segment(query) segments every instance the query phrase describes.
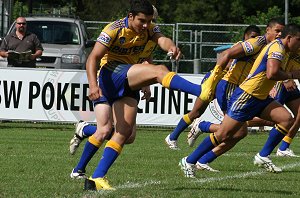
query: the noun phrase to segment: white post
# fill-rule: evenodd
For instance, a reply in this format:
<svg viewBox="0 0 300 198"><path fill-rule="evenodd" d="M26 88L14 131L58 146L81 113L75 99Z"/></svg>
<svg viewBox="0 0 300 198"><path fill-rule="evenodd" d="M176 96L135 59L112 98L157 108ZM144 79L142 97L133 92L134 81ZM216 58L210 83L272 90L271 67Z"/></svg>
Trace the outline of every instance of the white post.
<svg viewBox="0 0 300 198"><path fill-rule="evenodd" d="M285 0L285 24L288 24L288 0Z"/></svg>

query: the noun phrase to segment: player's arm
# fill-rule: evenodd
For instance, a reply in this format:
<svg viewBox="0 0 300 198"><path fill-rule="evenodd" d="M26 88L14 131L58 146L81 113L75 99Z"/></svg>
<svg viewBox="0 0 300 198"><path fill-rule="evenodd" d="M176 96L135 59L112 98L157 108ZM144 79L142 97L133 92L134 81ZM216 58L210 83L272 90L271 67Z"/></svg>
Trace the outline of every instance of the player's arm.
<svg viewBox="0 0 300 198"><path fill-rule="evenodd" d="M267 61L267 64L266 77L271 80L275 80L278 81L283 80L292 79L292 76L290 72L284 72L281 68L282 61L277 59L271 58L270 57Z"/></svg>
<svg viewBox="0 0 300 198"><path fill-rule="evenodd" d="M161 33L157 33L153 35L152 41L153 41L159 45L161 49L167 52L173 52L173 58L177 59L178 61L181 56L181 52L180 50L171 39L166 37Z"/></svg>
<svg viewBox="0 0 300 198"><path fill-rule="evenodd" d="M267 66L267 71L266 75L268 79L273 80L279 81L281 80L296 79L300 79L300 70L296 70L291 72L286 72L282 70L281 69L281 63L279 60L273 59L268 59Z"/></svg>
<svg viewBox="0 0 300 198"><path fill-rule="evenodd" d="M102 44L98 42L96 42L93 49L88 58L86 64L86 69L89 85L89 99L91 100L95 100L99 98L100 96L100 90L97 81L97 72L99 67L99 63L103 56L105 55L107 51L107 47Z"/></svg>
<svg viewBox="0 0 300 198"><path fill-rule="evenodd" d="M241 44L236 44L238 45L235 45L231 48L228 49L224 51L220 54L220 58L218 59L217 64L218 65L224 70L228 64L229 64L232 59L235 59L246 56L243 48Z"/></svg>
<svg viewBox="0 0 300 198"><path fill-rule="evenodd" d="M234 59L241 57L246 55L242 46L242 45L237 44L239 45L234 45L232 48L228 49L221 53L216 65L211 73L211 74L205 82L201 84L201 92L200 96L199 96L202 101L207 103L211 101L214 97L214 95L215 89L217 84L224 75L225 73L223 71L233 58Z"/></svg>

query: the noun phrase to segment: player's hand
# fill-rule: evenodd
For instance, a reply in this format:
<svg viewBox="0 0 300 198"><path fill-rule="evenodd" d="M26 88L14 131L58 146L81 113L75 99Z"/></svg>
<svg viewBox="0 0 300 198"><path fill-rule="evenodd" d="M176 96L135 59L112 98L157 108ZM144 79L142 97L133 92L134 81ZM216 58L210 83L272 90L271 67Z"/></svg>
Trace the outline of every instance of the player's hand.
<svg viewBox="0 0 300 198"><path fill-rule="evenodd" d="M147 87L142 87L141 90L142 93L144 94L141 99L144 100L149 101L151 96L151 93L150 86L145 86Z"/></svg>
<svg viewBox="0 0 300 198"><path fill-rule="evenodd" d="M101 88L100 90L99 86L90 86L89 90L89 94L88 96L91 101L98 99L102 95Z"/></svg>
<svg viewBox="0 0 300 198"><path fill-rule="evenodd" d="M285 87L287 91L292 91L296 89L297 87L297 86L294 80L288 80L284 82L283 83L283 84Z"/></svg>
<svg viewBox="0 0 300 198"><path fill-rule="evenodd" d="M182 56L182 54L179 48L175 46L173 46L168 50L168 54L171 54L172 52L172 58L176 60L177 62Z"/></svg>
<svg viewBox="0 0 300 198"><path fill-rule="evenodd" d="M273 87L269 93L269 95L273 98L275 98L277 94L277 90Z"/></svg>

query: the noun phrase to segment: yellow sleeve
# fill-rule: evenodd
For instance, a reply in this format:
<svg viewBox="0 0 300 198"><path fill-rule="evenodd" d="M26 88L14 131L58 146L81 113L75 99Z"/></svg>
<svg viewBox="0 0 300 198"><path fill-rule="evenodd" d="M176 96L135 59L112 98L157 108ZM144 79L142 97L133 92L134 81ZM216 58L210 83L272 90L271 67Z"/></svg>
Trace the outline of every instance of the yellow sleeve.
<svg viewBox="0 0 300 198"><path fill-rule="evenodd" d="M97 42L99 42L109 48L115 39L118 34L118 32L119 28L113 28L115 22L108 24L102 31L98 37L97 40Z"/></svg>
<svg viewBox="0 0 300 198"><path fill-rule="evenodd" d="M264 36L258 36L260 37L251 38L241 43L242 46L244 50L246 56L253 55L261 51L262 48L266 45L266 41Z"/></svg>

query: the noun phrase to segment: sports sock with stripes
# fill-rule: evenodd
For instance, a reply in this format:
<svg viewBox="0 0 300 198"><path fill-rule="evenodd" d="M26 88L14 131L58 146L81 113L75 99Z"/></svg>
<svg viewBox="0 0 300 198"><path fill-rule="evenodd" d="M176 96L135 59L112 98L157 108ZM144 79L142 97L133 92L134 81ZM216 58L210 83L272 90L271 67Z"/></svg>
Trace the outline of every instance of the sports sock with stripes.
<svg viewBox="0 0 300 198"><path fill-rule="evenodd" d="M274 149L280 142L285 135L281 132L275 127L273 127L270 131L269 136L264 146L260 152L259 151L260 156L265 157L266 157L271 154L271 153Z"/></svg>
<svg viewBox="0 0 300 198"><path fill-rule="evenodd" d="M214 134L210 134L209 136L205 138L195 150L187 157L186 162L194 164L205 154L211 150L217 145L215 141Z"/></svg>
<svg viewBox="0 0 300 198"><path fill-rule="evenodd" d="M189 119L188 114L185 114L180 120L178 124L171 134L170 135L170 140L177 140L180 134L191 124L191 120Z"/></svg>

